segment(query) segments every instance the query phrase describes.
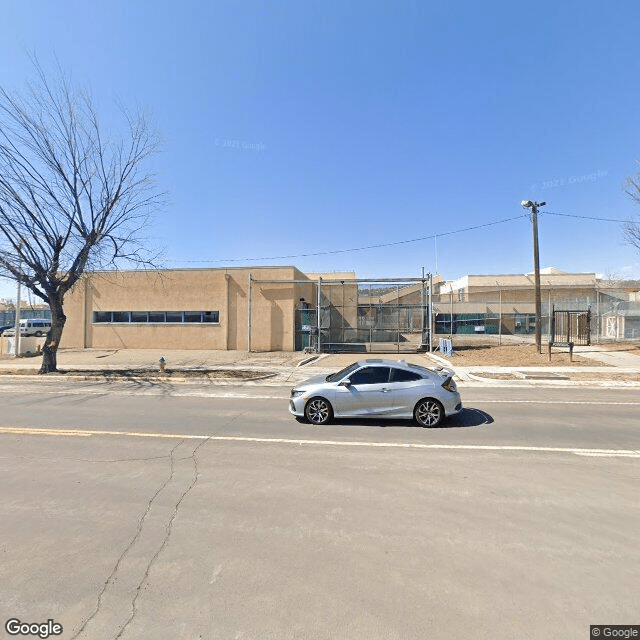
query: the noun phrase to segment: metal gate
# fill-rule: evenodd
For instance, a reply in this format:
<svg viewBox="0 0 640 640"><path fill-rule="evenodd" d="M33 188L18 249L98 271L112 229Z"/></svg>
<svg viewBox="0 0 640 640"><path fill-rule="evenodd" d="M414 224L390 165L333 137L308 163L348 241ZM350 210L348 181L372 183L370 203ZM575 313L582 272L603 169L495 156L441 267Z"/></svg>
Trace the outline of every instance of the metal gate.
<svg viewBox="0 0 640 640"><path fill-rule="evenodd" d="M590 345L590 335L591 313L590 308L586 310L556 310L553 307L552 317L550 342L554 345Z"/></svg>
<svg viewBox="0 0 640 640"><path fill-rule="evenodd" d="M428 274L421 278L362 279L343 279L331 278L276 280L256 279L249 273L247 301L248 329L248 350L279 350L286 344L285 336L292 328L295 334L294 349L321 352L386 353L406 353L432 350L431 324L432 276ZM294 326L290 328L283 324L288 299L294 301Z"/></svg>
<svg viewBox="0 0 640 640"><path fill-rule="evenodd" d="M388 279L320 280L318 284L318 310L315 347L322 352L387 353L405 353L430 350L430 274L422 278Z"/></svg>

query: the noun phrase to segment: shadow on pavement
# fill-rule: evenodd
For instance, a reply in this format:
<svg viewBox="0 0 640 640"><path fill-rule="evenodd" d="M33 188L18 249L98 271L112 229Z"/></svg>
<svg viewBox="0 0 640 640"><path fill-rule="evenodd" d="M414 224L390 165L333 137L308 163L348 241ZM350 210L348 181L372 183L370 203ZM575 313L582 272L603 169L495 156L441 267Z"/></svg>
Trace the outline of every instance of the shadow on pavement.
<svg viewBox="0 0 640 640"><path fill-rule="evenodd" d="M436 428L439 429L477 427L491 424L495 421L491 415L481 410L473 408L465 408L458 414L448 418ZM414 421L391 418L387 419L373 418L334 418L331 424L345 426L362 426L387 428L408 427L420 428Z"/></svg>
<svg viewBox="0 0 640 640"><path fill-rule="evenodd" d="M493 417L489 414L479 409L467 407L462 410L459 414L451 417L440 426L444 428L469 427L473 427L492 424L494 421Z"/></svg>

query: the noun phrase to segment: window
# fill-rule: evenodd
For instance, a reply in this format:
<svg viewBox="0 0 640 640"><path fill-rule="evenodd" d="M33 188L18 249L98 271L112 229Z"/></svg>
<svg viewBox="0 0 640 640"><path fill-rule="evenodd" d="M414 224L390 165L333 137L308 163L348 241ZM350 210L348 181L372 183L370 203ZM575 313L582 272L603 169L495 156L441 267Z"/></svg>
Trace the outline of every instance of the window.
<svg viewBox="0 0 640 640"><path fill-rule="evenodd" d="M202 322L207 323L219 323L219 311L207 311L202 313Z"/></svg>
<svg viewBox="0 0 640 640"><path fill-rule="evenodd" d="M355 385L378 384L387 383L389 379L390 367L364 367L353 374L349 377L351 384Z"/></svg>
<svg viewBox="0 0 640 640"><path fill-rule="evenodd" d="M420 375L414 372L408 371L401 369L391 368L391 382L406 382L415 381L421 379Z"/></svg>
<svg viewBox="0 0 640 640"><path fill-rule="evenodd" d="M193 324L219 324L219 311L93 311L93 323L124 323L147 324L145 323L180 324L188 323Z"/></svg>

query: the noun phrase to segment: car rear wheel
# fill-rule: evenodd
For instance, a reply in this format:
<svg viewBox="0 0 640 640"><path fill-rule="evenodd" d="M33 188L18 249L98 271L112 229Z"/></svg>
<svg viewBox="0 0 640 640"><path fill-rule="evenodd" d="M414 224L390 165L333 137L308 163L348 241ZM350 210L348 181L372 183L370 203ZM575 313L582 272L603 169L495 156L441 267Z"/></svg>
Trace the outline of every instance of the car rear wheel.
<svg viewBox="0 0 640 640"><path fill-rule="evenodd" d="M425 399L422 399L416 406L414 410L414 417L416 422L423 427L436 427L443 421L445 414L442 404L434 399L429 398Z"/></svg>
<svg viewBox="0 0 640 640"><path fill-rule="evenodd" d="M318 398L313 398L305 405L305 418L311 423L317 425L322 425L326 424L331 420L333 413L330 403L324 398L316 397Z"/></svg>

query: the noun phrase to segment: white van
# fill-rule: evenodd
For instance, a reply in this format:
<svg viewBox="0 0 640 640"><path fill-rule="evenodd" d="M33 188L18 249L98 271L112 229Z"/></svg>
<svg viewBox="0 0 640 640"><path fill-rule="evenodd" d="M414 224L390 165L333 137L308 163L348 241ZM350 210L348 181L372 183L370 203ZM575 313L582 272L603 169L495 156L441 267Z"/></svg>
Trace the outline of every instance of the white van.
<svg viewBox="0 0 640 640"><path fill-rule="evenodd" d="M46 335L51 328L51 320L34 318L32 319L20 319L20 336L34 336L38 337ZM3 336L15 336L15 326L4 331Z"/></svg>

